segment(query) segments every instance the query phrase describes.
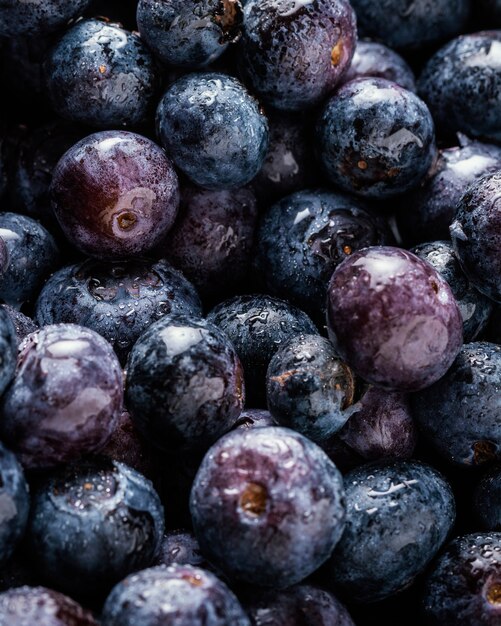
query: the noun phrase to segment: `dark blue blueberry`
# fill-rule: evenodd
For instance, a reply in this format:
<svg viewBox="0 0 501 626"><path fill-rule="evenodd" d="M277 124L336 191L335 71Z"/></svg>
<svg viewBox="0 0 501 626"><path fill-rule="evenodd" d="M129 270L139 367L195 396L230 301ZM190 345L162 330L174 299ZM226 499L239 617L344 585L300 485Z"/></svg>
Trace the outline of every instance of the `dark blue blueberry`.
<svg viewBox="0 0 501 626"><path fill-rule="evenodd" d="M157 71L151 54L138 35L125 30L116 25L96 19L86 19L78 22L68 30L50 52L45 62L47 89L54 110L64 118L99 128L122 127L141 124L150 112L157 90Z"/></svg>
<svg viewBox="0 0 501 626"><path fill-rule="evenodd" d="M7 249L8 265L1 278L0 285L0 297L4 302L17 308L23 303L36 297L45 280L51 272L55 270L59 263L59 253L52 235L42 226L37 222L29 217L12 213L0 213L0 237L3 241Z"/></svg>
<svg viewBox="0 0 501 626"><path fill-rule="evenodd" d="M207 558L231 577L261 586L283 588L303 580L325 562L340 538L344 527L344 494L341 475L335 466L318 446L298 433L284 428L270 427L243 430L238 429L222 437L207 453L196 476L191 493L190 506L195 533L203 553Z"/></svg>
<svg viewBox="0 0 501 626"><path fill-rule="evenodd" d="M462 317L449 285L433 267L410 252L394 247L372 246L356 252L346 259L334 272L328 288L328 325L329 335L339 355L366 381L390 390L413 391L427 387L443 376L454 360L462 344Z"/></svg>
<svg viewBox="0 0 501 626"><path fill-rule="evenodd" d="M328 563L328 579L335 585L352 601L365 603L384 599L409 586L426 567L444 543L455 520L455 506L452 492L448 484L435 469L415 461L393 461L368 464L349 472L345 477L347 513L345 530Z"/></svg>
<svg viewBox="0 0 501 626"><path fill-rule="evenodd" d="M65 267L52 275L46 283L36 303L35 318L40 326L57 323L75 323L88 327L102 335L113 347L121 362L125 363L127 356L135 342L151 323L168 314L186 314L194 316L201 315L201 303L195 290L182 274L169 265L165 260L105 263L100 261L87 260L79 264Z"/></svg>
<svg viewBox="0 0 501 626"><path fill-rule="evenodd" d="M199 447L206 449L220 436L231 428L241 412L244 400L243 375L242 368L235 350L227 337L217 326L204 320L186 316L166 316L149 327L140 337L130 352L127 367L127 380L126 401L133 420L142 434L157 448L168 450Z"/></svg>
<svg viewBox="0 0 501 626"><path fill-rule="evenodd" d="M243 36L240 45L240 69L246 80L265 102L281 110L301 110L319 103L337 84L350 62L356 45L356 22L353 10L348 0L249 0L245 3Z"/></svg>
<svg viewBox="0 0 501 626"><path fill-rule="evenodd" d="M203 67L215 61L227 48L229 44L239 39L242 19L242 7L239 0L166 0L159 2L155 0L140 0L137 7L137 20L139 32L156 57L166 64L191 68Z"/></svg>
<svg viewBox="0 0 501 626"><path fill-rule="evenodd" d="M132 132L118 130L94 133L78 142L63 155L54 171L51 186L52 207L64 233L72 244L87 255L106 260L128 259L146 254L162 241L175 220L179 203L179 187L177 175L171 162L160 147L150 139Z"/></svg>
<svg viewBox="0 0 501 626"><path fill-rule="evenodd" d="M10 318L14 326L17 339L19 343L29 334L36 331L38 327L36 323L32 319L16 309L6 304L0 304L0 308L6 311ZM17 357L17 350L16 352L15 360ZM1 313L0 317L3 317Z"/></svg>
<svg viewBox="0 0 501 626"><path fill-rule="evenodd" d="M43 577L55 587L77 597L88 598L106 595L113 585L130 573L149 566L158 552L164 530L164 513L159 499L151 483L140 474L123 464L104 460L84 461L75 466L69 466L42 479L33 496L29 536L34 556Z"/></svg>
<svg viewBox="0 0 501 626"><path fill-rule="evenodd" d="M257 212L256 199L251 189L243 188L232 190L205 190L194 187L184 187L181 192L179 216L163 243L157 249L163 254L192 281L202 296L212 300L233 293L247 279L257 220Z"/></svg>
<svg viewBox="0 0 501 626"><path fill-rule="evenodd" d="M71 324L59 324L45 327L26 338L20 349L15 378L2 399L0 430L3 440L18 454L24 466L31 468L43 468L69 462L87 453L99 450L109 439L122 408L123 398L123 378L119 362L111 347L100 335L89 329Z"/></svg>
<svg viewBox="0 0 501 626"><path fill-rule="evenodd" d="M368 197L385 198L401 194L417 186L427 173L435 158L434 125L426 104L413 93L390 81L380 78L358 78L344 85L329 99L318 120L316 132L317 149L320 162L329 180L344 190Z"/></svg>
<svg viewBox="0 0 501 626"><path fill-rule="evenodd" d="M273 426L278 426L277 422L268 410L260 409L250 409L248 408L243 410L235 423L234 428L245 429L249 429Z"/></svg>
<svg viewBox="0 0 501 626"><path fill-rule="evenodd" d="M265 407L265 381L267 368L272 357L283 344L296 335L317 333L315 326L308 316L300 310L285 301L265 295L245 295L227 300L216 306L209 314L207 319L219 327L229 338L235 348L244 369L246 393L249 406Z"/></svg>
<svg viewBox="0 0 501 626"><path fill-rule="evenodd" d="M169 567L156 567L144 570L125 579L114 588L106 601L102 616L102 626L158 626L162 624L176 626L250 626L249 620L236 597L224 583L211 573L200 568L187 565L173 565Z"/></svg>
<svg viewBox="0 0 501 626"><path fill-rule="evenodd" d="M0 595L0 624L8 626L98 626L91 613L67 596L53 590L43 587L22 586L10 589Z"/></svg>
<svg viewBox="0 0 501 626"><path fill-rule="evenodd" d="M384 221L378 217L360 200L342 193L322 190L300 191L282 199L265 211L262 217L257 238L257 266L265 278L266 288L273 294L287 299L313 316L315 320L324 321L327 284L333 272L342 261L356 250L369 246L390 243L390 235Z"/></svg>
<svg viewBox="0 0 501 626"><path fill-rule="evenodd" d="M8 450L0 442L0 564L3 570L6 563L24 534L28 519L30 502L28 488L22 468L14 454Z"/></svg>
<svg viewBox="0 0 501 626"><path fill-rule="evenodd" d="M452 244L447 241L435 241L424 243L412 249L417 256L431 264L449 284L459 307L463 321L463 334L465 342L473 341L482 331L486 326L493 307L492 301L474 288L464 273L454 253Z"/></svg>
<svg viewBox="0 0 501 626"><path fill-rule="evenodd" d="M478 519L482 528L488 531L501 531L501 466L498 465L488 470L482 478L475 489L473 501L473 512L476 519Z"/></svg>
<svg viewBox="0 0 501 626"><path fill-rule="evenodd" d="M331 592L307 584L294 586L288 589L277 591L254 591L244 606L250 617L252 626L355 626L347 610Z"/></svg>
<svg viewBox="0 0 501 626"><path fill-rule="evenodd" d="M450 543L435 564L428 578L425 588L423 601L426 623L435 626L498 626L501 619L501 533L470 534L461 536Z"/></svg>
<svg viewBox="0 0 501 626"><path fill-rule="evenodd" d="M17 359L17 349L18 343L15 326L8 311L2 305L0 308L0 397L14 376Z"/></svg>
<svg viewBox="0 0 501 626"><path fill-rule="evenodd" d="M157 110L157 131L160 141L176 165L197 185L210 189L223 189L240 187L251 181L262 166L268 145L268 123L257 102L237 79L221 73L195 73L181 77L169 87L161 100Z"/></svg>
<svg viewBox="0 0 501 626"><path fill-rule="evenodd" d="M497 105L497 97L501 87L501 34L497 31L467 34L452 40L432 56L425 67L418 81L418 92L427 103L440 134L452 137L458 132L462 132L470 136L495 140L501 140L501 114Z"/></svg>
<svg viewBox="0 0 501 626"><path fill-rule="evenodd" d="M307 437L318 443L326 440L343 427L352 413L355 393L355 378L350 368L339 358L328 340L318 335L298 335L282 346L275 354L269 364L267 372L267 402L270 412L280 425L296 430Z"/></svg>
<svg viewBox="0 0 501 626"><path fill-rule="evenodd" d="M396 216L399 230L408 245L440 239L450 239L449 227L454 218L456 206L469 185L485 174L501 169L501 147L469 140L465 137L460 137L460 146L439 151L437 162L418 188L396 200Z"/></svg>
<svg viewBox="0 0 501 626"><path fill-rule="evenodd" d="M377 3L370 0L350 0L357 15L357 22L360 35L381 40L390 47L398 49L416 49L434 45L457 35L467 26L470 10L470 0L404 0L381 0Z"/></svg>
<svg viewBox="0 0 501 626"><path fill-rule="evenodd" d="M63 27L72 19L81 16L92 0L47 0L33 2L20 0L4 0L0 6L0 36L15 38L20 35L35 37L49 33Z"/></svg>
<svg viewBox="0 0 501 626"><path fill-rule="evenodd" d="M456 216L450 228L450 232L454 249L464 271L471 282L479 291L497 302L501 302L501 258L499 254L499 247L501 243L501 216L498 208L498 204L501 191L501 172L497 171L491 174L487 174L474 183L470 185L456 207Z"/></svg>
<svg viewBox="0 0 501 626"><path fill-rule="evenodd" d="M479 465L501 458L501 423L499 419L499 395L501 391L501 346L486 342L475 342L464 345L448 372L432 386L412 396L413 414L422 432L441 456L453 463L466 466Z"/></svg>
<svg viewBox="0 0 501 626"><path fill-rule="evenodd" d="M198 542L192 533L184 530L167 531L162 540L161 546L155 564L168 566L175 565L188 565L205 568L206 562L200 551Z"/></svg>
<svg viewBox="0 0 501 626"><path fill-rule="evenodd" d="M414 73L403 57L390 48L380 43L369 41L358 41L352 61L347 71L343 76L342 81L343 84L356 78L367 77L377 77L389 80L410 91L415 92L416 88Z"/></svg>

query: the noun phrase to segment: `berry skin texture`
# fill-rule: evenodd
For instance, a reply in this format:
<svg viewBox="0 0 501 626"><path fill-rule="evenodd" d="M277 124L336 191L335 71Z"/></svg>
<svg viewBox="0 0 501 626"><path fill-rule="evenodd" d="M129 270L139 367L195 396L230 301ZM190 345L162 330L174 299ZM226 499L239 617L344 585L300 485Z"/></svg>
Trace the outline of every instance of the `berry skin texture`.
<svg viewBox="0 0 501 626"><path fill-rule="evenodd" d="M470 534L458 537L450 543L435 564L428 578L424 593L423 604L426 623L432 626L496 626L501 622L501 532Z"/></svg>
<svg viewBox="0 0 501 626"><path fill-rule="evenodd" d="M364 603L382 600L409 586L426 567L445 541L455 519L455 506L452 492L448 484L435 469L416 461L373 462L358 468L345 475L347 513L345 530L327 565L328 575L333 584L351 601Z"/></svg>
<svg viewBox="0 0 501 626"><path fill-rule="evenodd" d="M24 2L20 0L4 0L0 8L0 37L15 38L19 36L32 37L38 37L46 35L63 27L73 18L78 17L87 7L92 0L43 0L43 2Z"/></svg>
<svg viewBox="0 0 501 626"><path fill-rule="evenodd" d="M481 528L490 531L501 531L501 466L497 465L489 469L479 482L475 490L473 500L473 510L475 518L479 520Z"/></svg>
<svg viewBox="0 0 501 626"><path fill-rule="evenodd" d="M157 134L161 143L178 168L184 172L193 183L206 189L230 189L244 186L251 181L261 168L268 146L268 123L257 102L237 79L221 73L195 73L182 76L169 87L160 101L156 115Z"/></svg>
<svg viewBox="0 0 501 626"><path fill-rule="evenodd" d="M298 111L318 104L336 85L352 59L356 43L356 18L349 2L345 0L249 0L245 3L244 14L243 35L240 44L240 68L246 81L264 102L280 110Z"/></svg>
<svg viewBox="0 0 501 626"><path fill-rule="evenodd" d="M171 163L159 146L145 137L125 131L103 131L84 138L63 155L55 169L51 186L52 206L60 225L69 241L85 254L103 260L118 260L144 255L162 240L172 225L177 213L179 201L179 188L177 176Z"/></svg>
<svg viewBox="0 0 501 626"><path fill-rule="evenodd" d="M328 290L328 324L329 336L340 356L366 381L389 390L416 391L432 384L444 375L454 360L462 344L462 320L460 312L449 285L432 266L411 253L399 248L375 246L354 253L339 266L332 276Z"/></svg>
<svg viewBox="0 0 501 626"><path fill-rule="evenodd" d="M15 327L8 311L0 306L0 397L14 376L17 359L17 346L18 344Z"/></svg>
<svg viewBox="0 0 501 626"><path fill-rule="evenodd" d="M263 587L284 588L303 580L327 560L341 536L344 526L344 494L341 475L335 466L318 446L298 433L279 427L238 429L220 438L204 457L193 484L190 500L190 507L195 534L204 555L230 577Z"/></svg>

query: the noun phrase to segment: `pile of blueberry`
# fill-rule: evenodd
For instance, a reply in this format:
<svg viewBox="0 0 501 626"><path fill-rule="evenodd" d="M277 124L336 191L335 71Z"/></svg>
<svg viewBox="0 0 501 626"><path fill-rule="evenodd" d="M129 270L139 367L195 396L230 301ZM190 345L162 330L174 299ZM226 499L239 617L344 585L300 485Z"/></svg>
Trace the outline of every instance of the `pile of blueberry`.
<svg viewBox="0 0 501 626"><path fill-rule="evenodd" d="M489 0L1 0L0 9L0 626L501 626L501 1Z"/></svg>

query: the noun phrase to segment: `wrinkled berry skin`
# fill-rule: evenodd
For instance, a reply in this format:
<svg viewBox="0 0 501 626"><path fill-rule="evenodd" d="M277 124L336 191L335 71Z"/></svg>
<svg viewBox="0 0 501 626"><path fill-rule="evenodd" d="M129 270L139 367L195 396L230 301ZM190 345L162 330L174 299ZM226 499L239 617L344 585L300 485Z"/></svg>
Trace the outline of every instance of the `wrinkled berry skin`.
<svg viewBox="0 0 501 626"><path fill-rule="evenodd" d="M0 36L6 37L31 36L37 37L41 35L45 35L65 26L70 20L82 14L91 2L91 0L43 0L43 2L24 2L20 0L5 0L0 7Z"/></svg>
<svg viewBox="0 0 501 626"><path fill-rule="evenodd" d="M40 326L57 323L77 323L101 334L112 346L123 365L134 343L150 324L167 314L186 314L198 317L202 312L200 300L193 286L165 260L152 261L136 261L108 263L89 259L79 264L65 267L52 275L46 283L36 303L35 318Z"/></svg>
<svg viewBox="0 0 501 626"><path fill-rule="evenodd" d="M237 79L221 73L196 73L182 76L169 87L160 101L156 115L157 134L161 143L178 168L184 172L196 185L209 189L229 189L244 186L252 180L262 166L268 146L268 123L257 102Z"/></svg>
<svg viewBox="0 0 501 626"><path fill-rule="evenodd" d="M194 187L184 187L181 192L181 199L179 217L163 243L158 248L196 287L200 294L208 299L220 297L232 293L245 281L249 268L257 220L257 205L255 196L249 188L243 188L232 190L205 190Z"/></svg>
<svg viewBox="0 0 501 626"><path fill-rule="evenodd" d="M355 626L347 610L331 592L305 584L278 591L255 591L249 600L244 606L250 617L252 626L277 626L281 625L294 626Z"/></svg>
<svg viewBox="0 0 501 626"><path fill-rule="evenodd" d="M488 531L501 531L501 467L498 465L488 470L479 482L474 492L473 505L474 518L478 519L482 528Z"/></svg>
<svg viewBox="0 0 501 626"><path fill-rule="evenodd" d="M435 564L429 576L424 592L423 604L426 623L432 626L455 626L459 623L463 626L497 626L501 618L500 590L501 586L501 553L499 549L501 542L501 533L471 534L460 536L450 543Z"/></svg>
<svg viewBox="0 0 501 626"><path fill-rule="evenodd" d="M11 626L70 626L98 626L91 613L83 608L72 599L58 592L41 586L35 587L24 586L10 589L0 595L0 623Z"/></svg>
<svg viewBox="0 0 501 626"><path fill-rule="evenodd" d="M328 340L318 335L301 335L293 338L276 352L270 362L267 372L267 402L270 412L280 425L293 429L318 443L326 440L343 427L351 414L350 408L354 401L355 389L355 378L350 368L339 358Z"/></svg>
<svg viewBox="0 0 501 626"><path fill-rule="evenodd" d="M214 441L231 427L243 408L244 396L242 368L236 352L226 335L212 323L186 316L166 316L149 327L138 340L130 353L127 365L126 401L133 420L141 433L156 447L165 450L178 450L182 448L208 448Z"/></svg>
<svg viewBox="0 0 501 626"><path fill-rule="evenodd" d="M357 14L359 30L361 35L381 40L392 48L408 50L430 46L451 38L458 34L466 27L470 11L470 5L468 0L416 0L410 3L403 3L399 0L382 0L376 3L369 0L351 0L352 5Z"/></svg>
<svg viewBox="0 0 501 626"><path fill-rule="evenodd" d="M220 328L228 337L234 347L243 366L248 405L264 409L266 395L265 386L266 370L273 355L283 344L296 335L317 333L315 326L308 316L300 310L285 301L265 295L246 295L232 298L219 304L208 314L207 319Z"/></svg>
<svg viewBox="0 0 501 626"><path fill-rule="evenodd" d="M328 558L343 532L344 522L344 496L341 473L318 446L297 432L277 427L233 431L219 439L204 457L192 487L190 506L195 533L204 555L231 577L260 586L283 588L299 582L312 573Z"/></svg>
<svg viewBox="0 0 501 626"><path fill-rule="evenodd" d="M288 299L294 304L304 310L316 320L324 320L326 291L329 280L337 266L356 250L369 246L391 243L389 234L383 220L372 214L362 201L338 191L319 190L299 191L278 201L263 213L257 235L257 264L260 272L264 275L267 289L276 296Z"/></svg>
<svg viewBox="0 0 501 626"><path fill-rule="evenodd" d="M46 327L27 337L20 350L15 378L2 399L0 430L3 439L19 457L24 466L30 468L44 468L68 462L103 446L109 438L122 408L123 398L122 372L118 361L110 345L98 334L88 329L72 324L61 324Z"/></svg>
<svg viewBox="0 0 501 626"><path fill-rule="evenodd" d="M454 219L457 204L469 186L485 174L501 169L501 148L491 144L486 144L461 138L461 146L440 150L437 162L418 188L398 199L396 216L399 229L404 239L409 245L441 239L450 239L449 228Z"/></svg>
<svg viewBox="0 0 501 626"><path fill-rule="evenodd" d="M449 285L433 267L410 252L398 248L375 246L354 253L339 266L333 275L328 288L328 324L329 336L340 356L366 381L390 390L413 391L425 388L441 378L451 365L462 344L462 320L460 312Z"/></svg>
<svg viewBox="0 0 501 626"><path fill-rule="evenodd" d="M18 344L29 334L38 330L37 324L29 317L7 304L0 304L0 309L3 309L9 316L14 326ZM17 347L13 354L15 354L14 361L17 359ZM0 312L0 320L4 317ZM2 389L2 385L0 383L0 390ZM13 370L14 372L15 367L14 365Z"/></svg>
<svg viewBox="0 0 501 626"><path fill-rule="evenodd" d="M380 43L369 41L358 41L351 64L341 80L343 84L352 80L363 77L377 77L389 80L410 91L416 92L415 78L412 70L403 57L390 48Z"/></svg>
<svg viewBox="0 0 501 626"><path fill-rule="evenodd" d="M412 249L413 253L433 266L448 283L456 300L463 319L463 334L465 343L472 341L478 336L487 325L493 306L492 301L476 290L465 275L454 253L452 244L447 241L433 241L422 244Z"/></svg>
<svg viewBox="0 0 501 626"><path fill-rule="evenodd" d="M499 141L501 137L501 116L497 102L497 95L501 87L501 34L497 30L481 33L467 34L452 40L431 57L418 80L418 92L428 105L438 128L442 134L451 137L459 131L469 136Z"/></svg>
<svg viewBox="0 0 501 626"><path fill-rule="evenodd" d="M317 122L316 137L319 161L331 183L349 192L372 198L387 198L404 193L417 186L424 177L434 161L436 151L433 119L425 103L413 93L390 81L380 78L358 78L342 86L327 102Z"/></svg>
<svg viewBox="0 0 501 626"><path fill-rule="evenodd" d="M187 0L165 0L161 2L153 0L140 0L137 6L137 21L140 34L155 56L165 64L191 68L202 68L213 62L227 49L229 44L239 39L241 22L243 17L242 7L239 0L205 0L199 1Z"/></svg>
<svg viewBox="0 0 501 626"><path fill-rule="evenodd" d="M102 626L155 626L171 624L177 626L250 626L249 620L236 597L225 584L212 574L200 568L187 565L174 565L169 567L154 567L130 576L114 587L105 604L102 616Z"/></svg>
<svg viewBox="0 0 501 626"><path fill-rule="evenodd" d="M351 601L364 603L382 600L409 586L436 554L446 539L455 519L455 506L452 491L446 482L435 469L416 461L393 461L367 464L348 473L345 477L347 512L345 531L328 564L328 577Z"/></svg>
<svg viewBox="0 0 501 626"><path fill-rule="evenodd" d="M248 0L245 5L243 34L240 46L240 69L253 91L268 104L280 110L301 110L317 104L334 88L349 65L356 45L356 18L349 2L345 0L287 0L278 2L274 0Z"/></svg>
<svg viewBox="0 0 501 626"><path fill-rule="evenodd" d="M1 508L0 523L0 564L3 568L24 534L27 525L30 503L28 488L22 468L14 454L8 450L0 442L0 504Z"/></svg>
<svg viewBox="0 0 501 626"><path fill-rule="evenodd" d="M78 22L66 32L50 52L45 62L46 85L52 106L61 117L97 128L132 126L142 123L150 112L157 90L157 72L152 55L138 35L127 31L117 25L94 19L89 19Z"/></svg>
<svg viewBox="0 0 501 626"><path fill-rule="evenodd" d="M145 254L161 241L174 222L179 205L179 187L176 173L170 161L159 146L145 137L125 131L104 131L90 135L79 142L63 155L54 171L51 187L52 207L63 230L70 242L87 255L105 260L124 259Z"/></svg>
<svg viewBox="0 0 501 626"><path fill-rule="evenodd" d="M17 347L18 343L15 328L9 313L2 306L0 309L0 397L14 376L17 359Z"/></svg>
<svg viewBox="0 0 501 626"><path fill-rule="evenodd" d="M499 255L499 247L501 243L501 219L498 208L499 195L501 191L501 172L498 171L484 176L470 186L457 205L455 219L450 227L450 231L454 250L464 271L472 283L479 291L497 302L501 304L501 259Z"/></svg>
<svg viewBox="0 0 501 626"><path fill-rule="evenodd" d="M413 414L421 431L441 455L453 463L465 466L474 466L501 459L501 425L499 419L499 395L501 391L501 346L486 342L476 342L464 345L451 367L444 377L429 388L411 396Z"/></svg>
<svg viewBox="0 0 501 626"><path fill-rule="evenodd" d="M55 587L76 597L102 596L129 573L150 566L158 550L164 531L164 515L162 505L151 483L140 474L123 464L104 460L84 461L75 466L68 466L42 479L33 497L29 533L28 537L38 566L45 579Z"/></svg>
<svg viewBox="0 0 501 626"><path fill-rule="evenodd" d="M0 284L0 298L6 303L17 309L23 302L35 298L48 275L57 268L59 261L59 253L52 235L39 223L29 217L12 213L0 213L0 237L5 245L8 263L1 277Z"/></svg>

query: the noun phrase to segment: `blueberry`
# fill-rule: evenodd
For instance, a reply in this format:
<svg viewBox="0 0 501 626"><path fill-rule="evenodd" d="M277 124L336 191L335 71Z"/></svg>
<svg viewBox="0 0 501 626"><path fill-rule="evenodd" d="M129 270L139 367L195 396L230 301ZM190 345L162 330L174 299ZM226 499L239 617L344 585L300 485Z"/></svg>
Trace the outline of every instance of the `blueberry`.
<svg viewBox="0 0 501 626"><path fill-rule="evenodd" d="M96 19L86 19L76 23L67 31L51 50L45 62L45 70L47 91L53 108L61 117L97 128L107 128L115 126L134 126L144 122L151 110L157 92L158 80L156 67L150 52L138 35L124 30L120 26Z"/></svg>
<svg viewBox="0 0 501 626"><path fill-rule="evenodd" d="M451 367L444 377L429 388L412 396L413 413L420 429L440 455L455 464L467 466L478 465L501 458L501 425L499 419L498 397L501 389L501 346L485 342L476 342L464 345Z"/></svg>
<svg viewBox="0 0 501 626"><path fill-rule="evenodd" d="M426 567L445 541L455 519L455 507L452 492L448 484L436 470L415 460L371 463L351 471L345 477L347 513L345 530L328 563L328 578L352 601L367 603L384 599L409 586Z"/></svg>
<svg viewBox="0 0 501 626"><path fill-rule="evenodd" d="M14 38L20 35L35 37L49 33L65 26L71 19L79 16L90 4L91 0L45 0L41 3L37 2L24 2L20 0L7 0L0 6L0 36Z"/></svg>
<svg viewBox="0 0 501 626"><path fill-rule="evenodd" d="M384 221L376 216L363 201L340 192L320 190L299 191L278 201L263 213L257 237L257 266L265 278L266 286L270 293L287 299L323 323L325 315L326 288L335 268L355 251L368 246L390 243L390 235Z"/></svg>
<svg viewBox="0 0 501 626"><path fill-rule="evenodd" d="M68 240L85 254L101 259L124 259L145 254L161 241L173 223L176 216L179 202L179 191L177 175L170 161L159 146L145 137L126 131L104 131L87 136L67 151L59 161L54 171L51 187L52 205L54 212Z"/></svg>
<svg viewBox="0 0 501 626"><path fill-rule="evenodd" d="M158 556L156 560L156 565L163 565L167 566L176 565L189 565L206 569L206 562L200 551L200 548L195 537L191 532L182 530L167 531L163 538Z"/></svg>
<svg viewBox="0 0 501 626"><path fill-rule="evenodd" d="M229 44L238 40L240 36L240 28L243 16L240 0L166 0L158 2L153 0L140 0L137 7L137 22L141 36L156 56L166 64L191 68L203 67L215 61L227 48Z"/></svg>
<svg viewBox="0 0 501 626"><path fill-rule="evenodd" d="M501 186L501 172L497 171L491 174L487 174L468 187L457 206L455 219L450 227L450 231L455 252L458 257L464 271L472 283L479 291L497 302L501 302L501 260L498 253L501 237L501 220L498 214L497 204Z"/></svg>
<svg viewBox="0 0 501 626"><path fill-rule="evenodd" d="M270 427L233 431L219 439L204 457L192 487L190 506L195 533L203 553L207 558L231 577L261 586L283 588L301 581L326 561L343 532L344 522L344 495L341 475L335 466L318 446L298 433L284 428Z"/></svg>
<svg viewBox="0 0 501 626"><path fill-rule="evenodd" d="M243 36L240 45L240 66L242 73L253 89L265 102L281 110L301 110L319 103L336 85L351 61L356 43L356 19L350 4L347 0L249 0L245 3Z"/></svg>
<svg viewBox="0 0 501 626"><path fill-rule="evenodd" d="M475 517L478 519L482 528L488 531L501 531L501 467L498 465L488 470L479 482L475 490L473 502L473 509Z"/></svg>
<svg viewBox="0 0 501 626"><path fill-rule="evenodd" d="M313 323L307 315L285 301L265 295L246 295L229 299L216 306L209 314L207 319L221 328L233 344L243 366L245 376L247 399L251 406L263 407L265 400L265 380L267 367L273 355L286 341L299 334L313 334L318 333Z"/></svg>
<svg viewBox="0 0 501 626"><path fill-rule="evenodd" d="M2 305L0 308L0 397L14 376L17 358L17 347L18 343L14 325L8 311Z"/></svg>
<svg viewBox="0 0 501 626"><path fill-rule="evenodd" d="M501 616L501 533L485 533L460 536L450 543L435 564L428 578L424 593L423 605L427 624L434 626L495 626L499 623Z"/></svg>
<svg viewBox="0 0 501 626"><path fill-rule="evenodd" d="M37 587L24 586L10 589L0 595L0 623L11 626L60 626L97 626L97 622L93 618L91 613L83 608L69 597L53 590L38 586Z"/></svg>
<svg viewBox="0 0 501 626"><path fill-rule="evenodd" d="M243 373L238 356L226 335L212 323L186 316L166 316L149 327L140 337L130 353L127 365L127 378L126 401L134 422L142 434L157 448L168 450L199 447L206 449L221 435L229 429L240 414L244 402Z"/></svg>
<svg viewBox="0 0 501 626"><path fill-rule="evenodd" d="M169 265L165 260L151 261L135 261L108 263L89 259L81 263L63 268L51 276L42 290L36 303L35 318L40 326L57 323L77 323L98 332L110 342L122 363L126 361L127 356L135 342L151 323L168 314L186 314L197 316L201 314L201 303L195 290L182 274Z"/></svg>
<svg viewBox="0 0 501 626"><path fill-rule="evenodd" d="M419 245L412 250L417 256L431 264L449 284L460 309L463 321L463 334L465 342L473 341L483 330L486 326L492 310L492 302L473 287L464 273L454 253L452 244L447 241L434 241Z"/></svg>
<svg viewBox="0 0 501 626"><path fill-rule="evenodd" d="M3 309L8 315L14 325L16 337L19 344L28 334L36 331L38 327L36 323L32 319L16 309L6 304L0 304L0 309ZM14 350L14 361L17 357L17 354ZM1 313L0 312L0 317L3 317ZM15 366L11 369L14 371Z"/></svg>
<svg viewBox="0 0 501 626"><path fill-rule="evenodd" d="M144 570L127 578L115 587L108 598L103 609L102 626L156 626L160 624L171 624L177 626L250 626L249 621L237 599L227 586L212 574L202 569L186 565L174 565L170 567L156 567Z"/></svg>
<svg viewBox="0 0 501 626"><path fill-rule="evenodd" d="M345 425L352 412L350 408L354 401L355 389L355 378L350 368L338 357L329 341L318 335L298 335L282 346L271 359L267 372L267 401L270 412L280 425L294 429L318 443L326 440Z"/></svg>
<svg viewBox="0 0 501 626"><path fill-rule="evenodd" d="M21 466L13 453L8 450L0 443L0 507L1 512L0 519L0 564L3 568L24 534L28 519L30 502L28 488Z"/></svg>
<svg viewBox="0 0 501 626"><path fill-rule="evenodd" d="M273 426L277 426L278 425L275 419L268 410L260 409L247 409L249 408L243 410L235 423L234 428L245 429L250 429Z"/></svg>
<svg viewBox="0 0 501 626"><path fill-rule="evenodd" d="M373 246L354 253L341 264L333 274L328 290L328 318L329 334L339 355L366 381L390 390L408 391L421 389L430 385L443 376L451 365L462 344L462 320L460 312L449 285L432 266L411 253L399 248Z"/></svg>
<svg viewBox="0 0 501 626"><path fill-rule="evenodd" d="M268 124L256 101L237 79L221 73L198 73L182 76L168 88L161 100L157 110L157 133L161 143L176 165L181 170L197 185L210 189L226 189L240 187L251 181L260 169L266 154L268 143Z"/></svg>
<svg viewBox="0 0 501 626"><path fill-rule="evenodd" d="M376 198L386 198L401 194L417 186L424 177L433 163L436 153L433 121L426 104L413 93L390 81L380 78L358 78L342 86L327 102L318 120L316 132L317 149L320 162L330 182L349 192Z"/></svg>
<svg viewBox="0 0 501 626"><path fill-rule="evenodd" d="M52 235L42 226L37 222L29 217L12 213L0 213L0 237L5 245L8 264L1 278L0 285L0 298L6 303L18 308L23 303L36 297L45 280L51 272L55 270L59 263L59 253Z"/></svg>
<svg viewBox="0 0 501 626"><path fill-rule="evenodd" d="M44 578L56 587L77 597L90 598L105 595L114 584L133 571L148 567L152 562L159 548L164 529L164 513L158 497L150 482L137 472L120 463L106 460L82 462L75 466L68 466L42 479L33 497L29 537L35 559Z"/></svg>
<svg viewBox="0 0 501 626"><path fill-rule="evenodd" d="M0 430L3 439L19 456L24 466L31 468L42 468L68 462L84 454L98 450L109 438L122 408L123 396L122 374L119 363L109 344L94 331L72 324L48 326L29 336L21 346L15 378L3 397L0 424Z"/></svg>

